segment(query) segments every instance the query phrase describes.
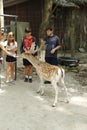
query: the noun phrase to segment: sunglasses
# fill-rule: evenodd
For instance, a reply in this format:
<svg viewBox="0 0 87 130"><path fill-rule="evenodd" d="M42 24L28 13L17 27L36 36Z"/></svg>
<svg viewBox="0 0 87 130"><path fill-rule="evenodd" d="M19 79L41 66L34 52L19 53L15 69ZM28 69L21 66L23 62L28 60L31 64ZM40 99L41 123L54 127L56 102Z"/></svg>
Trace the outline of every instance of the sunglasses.
<svg viewBox="0 0 87 130"><path fill-rule="evenodd" d="M9 35L9 37L14 37L14 35Z"/></svg>

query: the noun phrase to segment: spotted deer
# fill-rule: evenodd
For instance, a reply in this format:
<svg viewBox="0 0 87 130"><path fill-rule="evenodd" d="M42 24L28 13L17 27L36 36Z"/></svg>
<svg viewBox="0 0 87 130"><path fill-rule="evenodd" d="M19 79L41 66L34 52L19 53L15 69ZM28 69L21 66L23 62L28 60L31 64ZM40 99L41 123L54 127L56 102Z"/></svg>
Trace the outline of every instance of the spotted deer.
<svg viewBox="0 0 87 130"><path fill-rule="evenodd" d="M69 102L67 93L67 89L64 82L64 77L65 73L63 68L59 66L57 66L51 65L45 62L38 60L38 58L33 56L32 53L37 51L38 50L34 50L35 46L35 45L34 43L29 52L23 53L16 57L18 57L25 58L31 62L32 64L36 69L36 71L40 79L40 85L38 90L37 91L39 94L40 92L42 96L44 93L44 81L46 80L51 81L51 83L55 91L55 98L52 106L55 107L57 103L58 95L58 87L59 85L63 87L64 87L66 95L67 101L68 102ZM14 58L14 55L13 55L6 50L1 44L0 47L3 51L9 55L13 56Z"/></svg>
<svg viewBox="0 0 87 130"><path fill-rule="evenodd" d="M32 64L36 69L36 71L40 79L40 85L37 91L37 93L41 93L42 96L44 93L44 84L45 86L44 81L46 80L51 81L51 83L55 91L55 98L52 106L55 107L57 103L58 95L58 87L59 85L63 87L64 87L66 93L67 101L68 102L67 88L66 87L64 81L64 77L65 73L63 68L58 66L51 65L45 62L38 60L38 58L33 56L30 52L28 53L23 53L19 56L26 59L30 62L32 63Z"/></svg>

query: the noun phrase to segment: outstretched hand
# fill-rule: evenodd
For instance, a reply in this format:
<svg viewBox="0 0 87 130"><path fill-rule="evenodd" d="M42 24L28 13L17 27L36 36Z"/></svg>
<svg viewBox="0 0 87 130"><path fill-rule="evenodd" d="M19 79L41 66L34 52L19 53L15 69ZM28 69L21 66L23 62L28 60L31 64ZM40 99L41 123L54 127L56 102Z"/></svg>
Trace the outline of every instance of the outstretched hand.
<svg viewBox="0 0 87 130"><path fill-rule="evenodd" d="M13 55L14 58L18 58L20 56L16 55Z"/></svg>

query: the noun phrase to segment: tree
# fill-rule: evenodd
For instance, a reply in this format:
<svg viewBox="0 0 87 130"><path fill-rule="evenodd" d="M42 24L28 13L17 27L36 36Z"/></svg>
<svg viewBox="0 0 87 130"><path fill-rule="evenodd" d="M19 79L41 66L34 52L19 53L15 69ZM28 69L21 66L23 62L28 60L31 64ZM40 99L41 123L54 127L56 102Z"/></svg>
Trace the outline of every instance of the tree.
<svg viewBox="0 0 87 130"><path fill-rule="evenodd" d="M50 20L52 13L52 9L54 0L44 0L44 4L43 15L42 22L40 26L39 35L39 37L43 37L45 35L45 31L46 27L50 24Z"/></svg>

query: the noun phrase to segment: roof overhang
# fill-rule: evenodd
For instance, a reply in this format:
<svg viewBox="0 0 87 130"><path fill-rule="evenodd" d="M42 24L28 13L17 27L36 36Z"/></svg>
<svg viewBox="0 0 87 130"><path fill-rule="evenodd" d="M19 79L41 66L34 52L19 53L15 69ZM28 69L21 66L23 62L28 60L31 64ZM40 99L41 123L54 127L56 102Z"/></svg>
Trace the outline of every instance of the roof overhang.
<svg viewBox="0 0 87 130"><path fill-rule="evenodd" d="M54 0L57 5L63 7L68 7L79 8L78 4L77 6L74 2L72 2L65 0Z"/></svg>
<svg viewBox="0 0 87 130"><path fill-rule="evenodd" d="M11 6L22 3L26 1L29 1L27 0L3 0L4 7L8 7Z"/></svg>
<svg viewBox="0 0 87 130"><path fill-rule="evenodd" d="M87 4L87 0L67 0L69 3L69 1L79 5L83 5Z"/></svg>

